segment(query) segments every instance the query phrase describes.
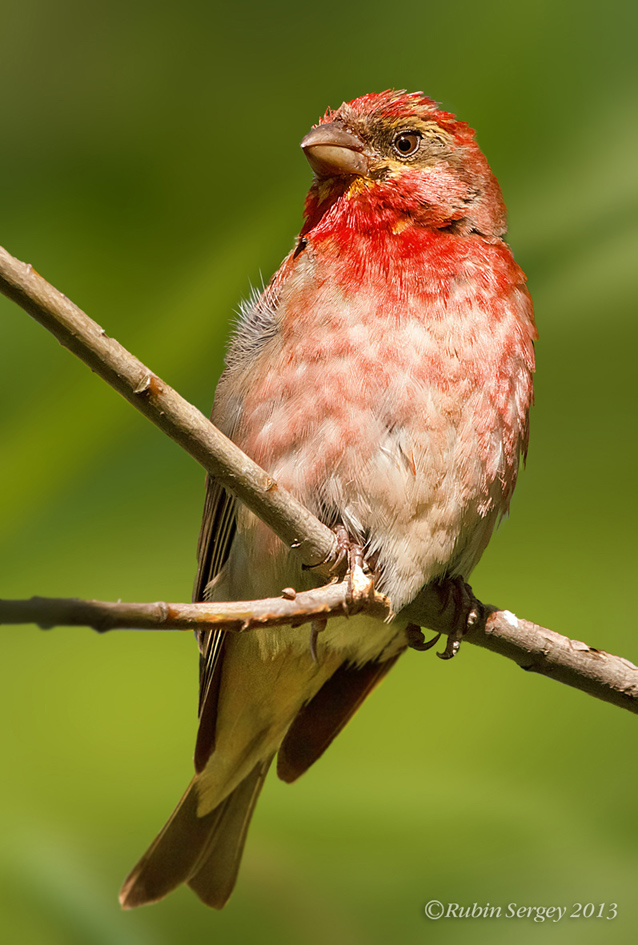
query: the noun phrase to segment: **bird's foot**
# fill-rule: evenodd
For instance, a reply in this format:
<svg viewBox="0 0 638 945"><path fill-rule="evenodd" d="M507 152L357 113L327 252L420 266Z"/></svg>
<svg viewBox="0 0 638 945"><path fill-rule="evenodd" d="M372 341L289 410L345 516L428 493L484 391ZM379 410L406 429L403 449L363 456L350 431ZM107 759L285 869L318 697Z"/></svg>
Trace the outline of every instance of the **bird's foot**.
<svg viewBox="0 0 638 945"><path fill-rule="evenodd" d="M445 648L442 652L436 652L439 658L448 660L457 655L464 635L485 617L486 608L474 595L471 587L460 577L442 579L434 585L440 601L441 615L452 610L452 615L444 620L448 636ZM427 650L435 646L443 633L439 632L432 640L426 642L420 627L411 622L406 629L406 634L408 646L419 651Z"/></svg>
<svg viewBox="0 0 638 945"><path fill-rule="evenodd" d="M441 583L443 594L444 608L447 609L451 604L454 608L454 618L444 651L436 654L442 659L448 660L452 658L458 653L462 639L471 628L477 625L484 615L484 606L474 595L471 586L464 581L462 577L445 578Z"/></svg>
<svg viewBox="0 0 638 945"><path fill-rule="evenodd" d="M349 535L345 527L340 524L333 529L337 543L337 555L334 563L330 569L333 573L337 573L344 563L347 562L348 571L352 570L353 566L357 565L362 568L363 566L363 548L353 539Z"/></svg>
<svg viewBox="0 0 638 945"><path fill-rule="evenodd" d="M372 595L374 591L374 579L371 568L364 562L364 550L361 544L350 537L345 527L341 524L333 528L336 539L336 555L329 569L333 575L332 583L339 581L345 577L348 583L347 590L348 603L353 604ZM303 565L303 570L311 570L319 565ZM328 559L321 563L327 565Z"/></svg>
<svg viewBox="0 0 638 945"><path fill-rule="evenodd" d="M374 595L374 579L368 568L364 564L364 554L362 546L349 536L344 526L340 525L334 529L337 540L337 555L331 570L335 575L334 581L344 576L347 582L346 597L344 604L344 615L348 616L357 610L357 605ZM327 623L326 618L316 618L311 621L310 651L313 662L317 663L317 641L320 633L325 630ZM344 563L346 568L344 575ZM341 576L337 573L341 570Z"/></svg>
<svg viewBox="0 0 638 945"><path fill-rule="evenodd" d="M331 571L338 572L346 560L347 568L345 576L347 581L347 604L351 606L369 597L374 592L374 578L364 567L364 551L362 546L348 535L347 531L343 525L337 525L334 530L337 540L337 557Z"/></svg>

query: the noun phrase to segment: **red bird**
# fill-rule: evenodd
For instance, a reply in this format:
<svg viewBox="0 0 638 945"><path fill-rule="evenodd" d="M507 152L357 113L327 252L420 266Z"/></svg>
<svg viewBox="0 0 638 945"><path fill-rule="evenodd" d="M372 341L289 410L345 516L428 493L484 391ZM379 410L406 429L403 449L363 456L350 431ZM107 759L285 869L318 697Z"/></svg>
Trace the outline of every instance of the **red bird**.
<svg viewBox="0 0 638 945"><path fill-rule="evenodd" d="M469 127L419 93L387 92L366 95L327 113L301 143L315 175L305 206L305 223L293 249L264 291L243 306L215 397L212 421L328 526L342 526L374 565L377 590L388 595L398 616L389 624L362 616L330 622L319 638L317 660L300 629L257 630L247 634L201 633L200 724L195 754L196 774L168 823L126 880L120 899L126 908L157 900L184 882L207 904L221 909L233 890L251 814L275 754L280 778L292 782L316 760L409 643L401 611L429 581L470 575L508 506L527 443L536 332L525 278L505 241L506 217L500 189ZM200 541L196 599L233 600L275 596L288 584L300 589L313 581L290 550L251 513L215 483L209 481Z"/></svg>

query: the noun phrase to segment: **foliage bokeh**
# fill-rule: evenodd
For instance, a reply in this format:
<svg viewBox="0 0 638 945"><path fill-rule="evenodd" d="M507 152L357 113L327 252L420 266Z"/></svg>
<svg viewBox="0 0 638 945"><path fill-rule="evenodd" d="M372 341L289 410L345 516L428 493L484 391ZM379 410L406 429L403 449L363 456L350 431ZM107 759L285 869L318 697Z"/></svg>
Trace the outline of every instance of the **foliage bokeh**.
<svg viewBox="0 0 638 945"><path fill-rule="evenodd" d="M2 1L3 142L0 152L3 245L36 268L183 394L208 412L236 302L278 266L297 230L310 175L297 143L327 105L386 87L421 89L473 125L506 194L514 252L528 274L541 335L530 456L511 509L472 580L479 597L638 663L633 631L636 508L635 365L636 156L635 7L623 2L424 3L304 6L287 1L219 3ZM37 944L217 941L380 943L529 941L634 941L637 916L638 836L634 718L467 646L450 665L425 654L408 653L316 767L292 788L271 779L257 809L236 894L222 914L207 911L185 888L151 909L123 915L115 898L122 878L164 820L187 782L195 730L197 658L191 635L116 633L100 638L83 629L2 628L3 781L0 787L0 919L6 940ZM203 490L203 472L16 307L0 297L1 359L0 569L3 597L43 594L148 600L189 599ZM527 920L426 920L422 908L432 898L472 905L618 903L618 918L540 924Z"/></svg>

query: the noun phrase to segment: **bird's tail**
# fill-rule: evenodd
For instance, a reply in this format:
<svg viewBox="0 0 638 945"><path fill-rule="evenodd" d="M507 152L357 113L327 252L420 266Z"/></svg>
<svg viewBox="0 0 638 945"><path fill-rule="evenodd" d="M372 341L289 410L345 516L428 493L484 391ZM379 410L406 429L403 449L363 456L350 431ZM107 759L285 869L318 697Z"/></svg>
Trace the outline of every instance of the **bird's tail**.
<svg viewBox="0 0 638 945"><path fill-rule="evenodd" d="M122 908L129 909L161 899L182 883L187 883L205 904L220 909L228 899L235 884L249 824L272 758L258 763L240 784L215 808L200 818L197 813L198 801L197 778L193 780L165 826L124 882L120 895Z"/></svg>

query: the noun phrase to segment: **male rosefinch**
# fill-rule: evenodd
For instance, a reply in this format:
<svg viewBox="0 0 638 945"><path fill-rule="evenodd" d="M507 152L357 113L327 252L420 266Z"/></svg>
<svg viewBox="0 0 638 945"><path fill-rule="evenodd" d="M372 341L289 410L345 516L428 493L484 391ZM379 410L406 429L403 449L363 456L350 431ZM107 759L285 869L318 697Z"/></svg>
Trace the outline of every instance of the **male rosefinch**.
<svg viewBox="0 0 638 945"><path fill-rule="evenodd" d="M120 899L126 908L160 899L183 881L208 905L222 907L233 889L250 818L273 756L278 753L277 774L292 782L316 760L409 643L401 611L428 582L468 576L479 559L500 516L507 510L527 441L532 391L534 320L524 276L505 241L506 218L500 189L468 126L420 94L388 91L364 96L327 113L301 143L315 175L305 206L305 222L294 248L262 294L244 305L216 394L212 419L223 431L326 524L341 527L362 547L376 574L376 588L390 597L397 619L386 623L361 616L331 621L319 638L317 660L300 629L263 629L244 634L202 632L200 722L195 754L196 774L169 821L125 882ZM209 481L200 540L196 599L232 600L275 596L286 584L299 588L313 581L291 552L250 512L215 483Z"/></svg>

